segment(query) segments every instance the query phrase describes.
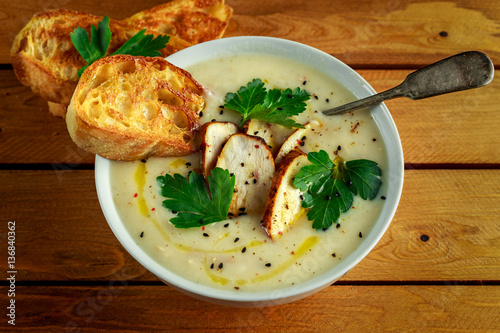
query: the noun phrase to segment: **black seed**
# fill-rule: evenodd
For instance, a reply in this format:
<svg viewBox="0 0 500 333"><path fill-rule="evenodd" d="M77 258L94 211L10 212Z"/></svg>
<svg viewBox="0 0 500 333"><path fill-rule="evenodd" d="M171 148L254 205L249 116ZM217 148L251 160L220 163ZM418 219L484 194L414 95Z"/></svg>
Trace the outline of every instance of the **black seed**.
<svg viewBox="0 0 500 333"><path fill-rule="evenodd" d="M239 210L243 212L247 209L245 207L243 207L239 208Z"/></svg>
<svg viewBox="0 0 500 333"><path fill-rule="evenodd" d="M449 34L445 31L442 31L438 34L442 37L447 37L448 35Z"/></svg>
<svg viewBox="0 0 500 333"><path fill-rule="evenodd" d="M306 136L303 136L301 139L301 141L305 141L306 140Z"/></svg>
<svg viewBox="0 0 500 333"><path fill-rule="evenodd" d="M420 238L423 242L427 242L429 240L429 236L424 234L423 235L422 234Z"/></svg>
<svg viewBox="0 0 500 333"><path fill-rule="evenodd" d="M374 141L374 142L378 140L375 138L373 138L372 141Z"/></svg>
<svg viewBox="0 0 500 333"><path fill-rule="evenodd" d="M265 266L267 267L271 267L271 263L266 263Z"/></svg>
<svg viewBox="0 0 500 333"><path fill-rule="evenodd" d="M317 101L318 100L318 96L316 95L314 95L314 97Z"/></svg>
<svg viewBox="0 0 500 333"><path fill-rule="evenodd" d="M221 110L220 113L221 116L224 112L224 110Z"/></svg>
<svg viewBox="0 0 500 333"><path fill-rule="evenodd" d="M292 94L288 94L287 96L288 98L292 98L294 96Z"/></svg>
<svg viewBox="0 0 500 333"><path fill-rule="evenodd" d="M362 232L359 232L359 238L360 238L364 237L362 236Z"/></svg>
<svg viewBox="0 0 500 333"><path fill-rule="evenodd" d="M305 85L307 84L307 81L305 79L302 84Z"/></svg>
<svg viewBox="0 0 500 333"><path fill-rule="evenodd" d="M246 165L243 163L241 163L241 167L244 167Z"/></svg>
<svg viewBox="0 0 500 333"><path fill-rule="evenodd" d="M210 121L212 122L216 122L216 119L215 118Z"/></svg>
<svg viewBox="0 0 500 333"><path fill-rule="evenodd" d="M246 247L245 247L240 251L243 253L247 252L246 251Z"/></svg>
<svg viewBox="0 0 500 333"><path fill-rule="evenodd" d="M219 108L223 109L224 107L224 105L220 105Z"/></svg>
<svg viewBox="0 0 500 333"><path fill-rule="evenodd" d="M284 109L281 107L276 108L281 111L282 110Z"/></svg>
<svg viewBox="0 0 500 333"><path fill-rule="evenodd" d="M205 237L209 237L209 234L205 233L203 233L204 238Z"/></svg>
<svg viewBox="0 0 500 333"><path fill-rule="evenodd" d="M234 241L234 242L238 242L239 240L239 238L237 236Z"/></svg>
<svg viewBox="0 0 500 333"><path fill-rule="evenodd" d="M304 196L302 195L300 195L300 199L303 200L304 200Z"/></svg>
<svg viewBox="0 0 500 333"><path fill-rule="evenodd" d="M340 223L337 223L336 226L337 229L341 227Z"/></svg>
<svg viewBox="0 0 500 333"><path fill-rule="evenodd" d="M339 145L337 148L337 150L341 151L339 150L341 150L341 146Z"/></svg>
<svg viewBox="0 0 500 333"><path fill-rule="evenodd" d="M189 162L188 161L185 165L189 167L189 166L193 165Z"/></svg>
<svg viewBox="0 0 500 333"><path fill-rule="evenodd" d="M382 201L383 200L386 200L386 197L385 196L381 196Z"/></svg>
<svg viewBox="0 0 500 333"><path fill-rule="evenodd" d="M218 267L220 269L224 268L223 267L223 263L220 263Z"/></svg>
<svg viewBox="0 0 500 333"><path fill-rule="evenodd" d="M234 173L230 173L230 177L233 177L234 175Z"/></svg>
<svg viewBox="0 0 500 333"><path fill-rule="evenodd" d="M329 99L327 97L326 102L329 103Z"/></svg>
<svg viewBox="0 0 500 333"><path fill-rule="evenodd" d="M229 211L228 216L234 216L234 214L230 212Z"/></svg>
<svg viewBox="0 0 500 333"><path fill-rule="evenodd" d="M143 163L146 163L146 159L141 159L142 164Z"/></svg>
<svg viewBox="0 0 500 333"><path fill-rule="evenodd" d="M260 131L256 131L255 130L254 135L257 135L259 132Z"/></svg>
<svg viewBox="0 0 500 333"><path fill-rule="evenodd" d="M257 183L257 179L254 179L253 182L255 185Z"/></svg>
<svg viewBox="0 0 500 333"><path fill-rule="evenodd" d="M332 253L332 257L336 257L336 253Z"/></svg>
<svg viewBox="0 0 500 333"><path fill-rule="evenodd" d="M249 185L248 181L245 181L245 185Z"/></svg>
<svg viewBox="0 0 500 333"><path fill-rule="evenodd" d="M200 118L203 117L203 112L199 112L199 116Z"/></svg>
<svg viewBox="0 0 500 333"><path fill-rule="evenodd" d="M300 146L304 146L305 144L304 140L303 142L302 140L300 143Z"/></svg>
<svg viewBox="0 0 500 333"><path fill-rule="evenodd" d="M177 211L173 210L172 211L173 214L177 214Z"/></svg>
<svg viewBox="0 0 500 333"><path fill-rule="evenodd" d="M141 239L144 235L144 231L142 231L140 235Z"/></svg>
<svg viewBox="0 0 500 333"><path fill-rule="evenodd" d="M326 231L330 228L327 227L325 228L323 228L322 231Z"/></svg>
<svg viewBox="0 0 500 333"><path fill-rule="evenodd" d="M229 225L229 223L226 223L224 226L226 229Z"/></svg>

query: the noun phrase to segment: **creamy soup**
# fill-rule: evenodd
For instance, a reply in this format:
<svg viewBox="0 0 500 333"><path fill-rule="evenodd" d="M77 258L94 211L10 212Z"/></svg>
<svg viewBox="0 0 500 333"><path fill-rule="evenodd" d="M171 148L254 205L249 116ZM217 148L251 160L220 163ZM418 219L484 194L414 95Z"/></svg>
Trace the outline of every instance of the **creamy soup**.
<svg viewBox="0 0 500 333"><path fill-rule="evenodd" d="M330 78L316 70L292 61L267 55L249 54L218 58L186 68L206 89L206 106L200 119L202 123L214 120L240 122L241 117L233 111L222 108L226 93L236 91L254 78L260 78L268 88L291 88L300 87L312 95L306 111L294 119L301 123L311 123L311 127L305 135L304 144L301 148L305 153L322 150L327 151L333 161L336 153L346 160L369 159L377 162L382 170L382 186L375 200L365 201L356 195L351 209L340 216L338 223L325 230L315 230L305 214L299 217L279 239L271 240L260 224L261 214L248 214L202 227L187 229L177 229L168 221L174 216L172 212L162 207L162 201L166 199L160 195L156 179L160 175L177 173L187 176L190 171L200 172L200 157L198 153L187 156L167 158L151 158L146 161L128 162L112 162L112 185L115 202L126 227L139 246L158 262L182 277L200 284L222 289L246 291L258 291L289 287L319 275L335 266L356 249L370 231L381 210L386 189L386 154L380 133L368 111L362 110L339 116L324 116L320 111L354 100L351 93ZM280 134L285 137L292 131L283 129Z"/></svg>

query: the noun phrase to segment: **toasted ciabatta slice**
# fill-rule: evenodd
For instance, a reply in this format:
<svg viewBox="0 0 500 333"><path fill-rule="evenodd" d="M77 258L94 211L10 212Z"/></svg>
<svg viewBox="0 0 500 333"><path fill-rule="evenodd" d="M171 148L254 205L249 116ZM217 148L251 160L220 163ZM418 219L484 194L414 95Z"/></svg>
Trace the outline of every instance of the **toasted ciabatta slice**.
<svg viewBox="0 0 500 333"><path fill-rule="evenodd" d="M124 21L139 28L144 28L179 37L193 44L199 43L215 39L221 38L226 28L232 13L232 8L224 4L224 0L174 0L137 13Z"/></svg>
<svg viewBox="0 0 500 333"><path fill-rule="evenodd" d="M161 57L152 58L118 55L100 59L87 68L81 77L71 101L66 118L68 130L75 143L85 150L114 160L134 160L153 156L179 156L191 153L196 150L193 143L194 132L199 128L198 114L204 107L203 91L201 85L194 80L189 73L171 64Z"/></svg>
<svg viewBox="0 0 500 333"><path fill-rule="evenodd" d="M260 137L250 136L242 133L238 133L231 136L225 144L217 160L216 166L227 170L231 173L235 175L235 187L229 211L234 215L238 215L244 213L262 213L266 203L266 199L275 169L273 157L265 142Z"/></svg>
<svg viewBox="0 0 500 333"><path fill-rule="evenodd" d="M34 93L41 96L47 101L62 105L53 109L57 115L63 113L70 100L78 81L78 70L86 64L85 60L81 57L73 45L70 34L76 28L80 26L90 33L90 26L96 26L103 17L70 10L51 10L34 15L24 28L15 37L11 50L11 61L16 74L20 82L31 89ZM111 32L111 40L107 54L113 53L130 38L142 29L123 22L110 19L109 25ZM168 56L193 44L170 35L170 39L165 48L161 50L163 56ZM147 30L146 34L160 35L157 31Z"/></svg>
<svg viewBox="0 0 500 333"><path fill-rule="evenodd" d="M274 240L278 239L300 215L302 208L302 201L301 196L302 192L293 185L293 180L302 167L308 164L307 155L298 149L294 149L285 156L278 167L272 181L271 187L261 223L270 237Z"/></svg>
<svg viewBox="0 0 500 333"><path fill-rule="evenodd" d="M238 132L238 127L236 124L229 122L210 122L205 124L201 127L200 134L200 138L201 142L200 146L201 162L201 167L203 175L207 177L215 166L217 162L218 157L221 152L224 145L229 138L229 137Z"/></svg>

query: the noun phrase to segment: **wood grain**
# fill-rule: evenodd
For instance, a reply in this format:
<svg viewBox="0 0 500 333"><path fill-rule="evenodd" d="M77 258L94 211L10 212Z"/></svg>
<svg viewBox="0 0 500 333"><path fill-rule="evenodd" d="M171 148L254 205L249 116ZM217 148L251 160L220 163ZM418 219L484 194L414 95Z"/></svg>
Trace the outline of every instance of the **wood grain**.
<svg viewBox="0 0 500 333"><path fill-rule="evenodd" d="M342 283L353 281L447 281L452 284L458 281L498 281L500 274L500 208L498 204L500 192L500 170L407 170L402 198L394 220L383 238L371 253L342 279ZM118 273L134 281L158 281L123 249L109 228L100 209L95 189L93 171L0 171L0 197L4 198L0 217L2 221L15 220L17 225L17 263L19 279L23 281L107 281ZM423 242L420 235L427 235L430 239ZM1 247L0 254L6 256L6 248ZM5 261L0 266L7 270Z"/></svg>
<svg viewBox="0 0 500 333"><path fill-rule="evenodd" d="M417 101L401 98L386 102L396 123L402 141L406 164L453 164L468 165L472 164L493 165L500 163L500 132L498 126L500 119L497 100L500 93L500 79L496 78L488 86L473 90L445 95ZM26 88L20 85L12 71L0 71L0 94L3 98L3 105L0 114L0 163L31 163L62 164L62 168L77 167L83 164L93 164L94 155L84 152L73 143L67 132L64 120L53 116L48 112L45 102L40 98L35 96ZM404 70L359 70L360 74L379 92L387 89L400 83L412 71Z"/></svg>
<svg viewBox="0 0 500 333"><path fill-rule="evenodd" d="M480 50L490 55L496 64L500 59L499 38L500 4L497 0L473 1L420 1L406 0L383 2L367 0L353 2L345 1L297 0L259 1L227 0L235 11L225 36L261 35L289 39L307 44L334 55L346 63L358 67L401 66L415 68L438 60L452 54L467 50ZM25 0L20 7L19 2L7 2L2 5L3 14L0 19L0 63L10 63L9 54L13 39L17 33L35 13L48 9L61 8L80 10L98 15L106 15L118 19L124 18L136 12L164 2L149 0L139 2L127 1L105 1L89 0L84 2L75 0L56 0L45 2L34 0Z"/></svg>
<svg viewBox="0 0 500 333"><path fill-rule="evenodd" d="M312 296L289 304L268 308L230 308L195 300L168 287L150 286L130 286L126 281L112 280L102 286L90 287L50 287L43 286L19 287L16 302L17 312L16 331L41 332L66 330L66 332L92 332L111 331L130 332L139 331L162 332L166 331L187 332L375 332L383 331L414 332L444 331L449 332L492 332L500 329L498 310L500 306L500 289L492 286L453 286L449 285L417 286L331 286ZM7 301L4 293L0 293L0 300L3 305ZM6 326L6 320L2 320L0 328Z"/></svg>

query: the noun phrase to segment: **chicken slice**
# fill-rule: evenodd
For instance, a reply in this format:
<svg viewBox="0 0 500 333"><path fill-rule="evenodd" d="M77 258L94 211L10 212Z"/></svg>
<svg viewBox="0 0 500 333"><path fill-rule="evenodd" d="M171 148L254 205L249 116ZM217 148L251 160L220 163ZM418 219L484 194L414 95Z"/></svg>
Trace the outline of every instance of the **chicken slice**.
<svg viewBox="0 0 500 333"><path fill-rule="evenodd" d="M304 139L306 132L314 126L320 125L317 121L313 121L304 125L304 128L300 128L296 130L284 141L275 157L275 163L277 167L283 158L291 151L300 147L304 145Z"/></svg>
<svg viewBox="0 0 500 333"><path fill-rule="evenodd" d="M248 213L262 213L266 204L266 198L270 188L275 169L274 160L270 150L267 145L261 138L241 133L238 133L233 135L228 139L221 152L217 160L216 167L227 169L230 173L235 175L235 187L233 196L229 211L234 215L238 215Z"/></svg>
<svg viewBox="0 0 500 333"><path fill-rule="evenodd" d="M308 164L307 155L298 149L294 149L283 158L273 178L263 217L261 223L270 237L274 240L278 239L300 215L302 211L302 200L301 198L302 192L293 185L293 180L303 166Z"/></svg>
<svg viewBox="0 0 500 333"><path fill-rule="evenodd" d="M200 131L201 143L200 147L201 159L201 166L202 172L205 178L209 175L211 170L215 167L218 157L221 152L224 145L230 136L238 132L238 128L236 124L229 122L211 122L203 124Z"/></svg>

